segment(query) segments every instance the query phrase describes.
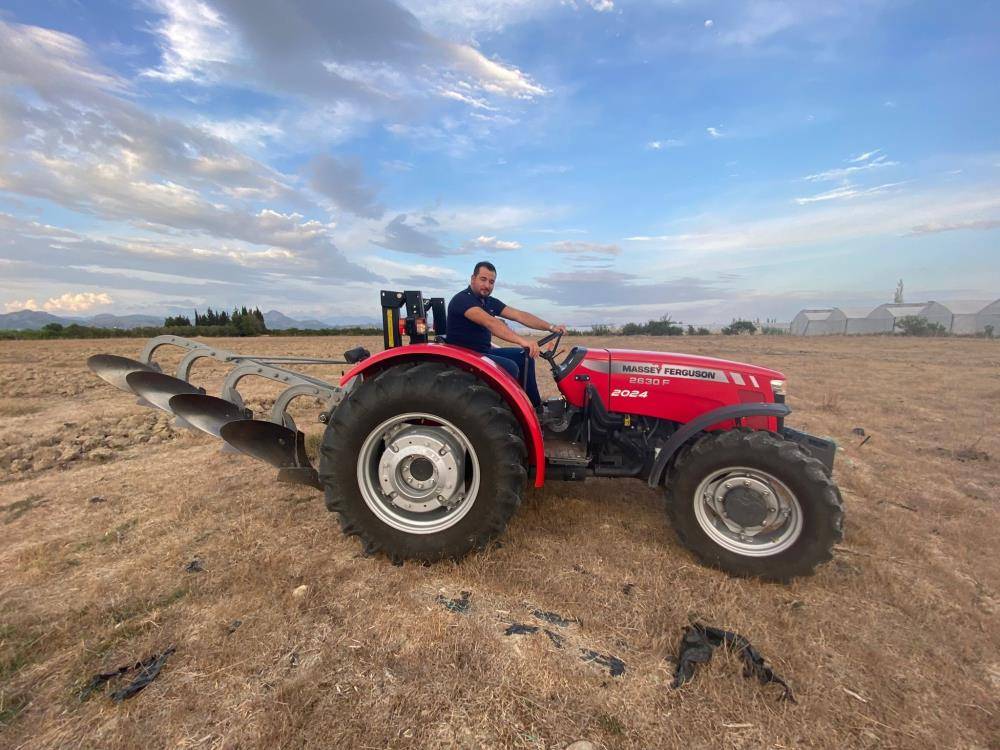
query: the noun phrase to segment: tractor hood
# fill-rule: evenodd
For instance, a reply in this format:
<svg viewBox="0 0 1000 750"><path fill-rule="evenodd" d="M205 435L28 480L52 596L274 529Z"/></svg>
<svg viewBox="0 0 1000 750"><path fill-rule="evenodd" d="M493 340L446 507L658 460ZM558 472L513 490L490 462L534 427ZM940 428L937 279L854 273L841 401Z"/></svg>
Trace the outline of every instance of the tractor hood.
<svg viewBox="0 0 1000 750"><path fill-rule="evenodd" d="M711 372L736 373L754 376L764 382L771 380L785 380L784 375L780 372L764 367L728 360L683 353L617 349L606 349L611 362L641 363L656 366L687 367L700 369ZM592 356L595 350L591 350ZM726 380L724 375L721 379Z"/></svg>

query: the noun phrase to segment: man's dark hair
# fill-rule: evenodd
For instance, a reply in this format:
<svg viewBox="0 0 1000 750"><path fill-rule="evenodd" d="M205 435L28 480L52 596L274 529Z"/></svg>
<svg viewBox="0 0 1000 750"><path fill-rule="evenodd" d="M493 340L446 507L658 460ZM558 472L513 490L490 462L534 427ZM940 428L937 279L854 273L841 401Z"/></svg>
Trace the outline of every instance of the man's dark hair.
<svg viewBox="0 0 1000 750"><path fill-rule="evenodd" d="M473 277L474 276L478 275L480 268L484 267L495 274L497 273L495 266L491 263L487 261L479 261L475 266L473 273Z"/></svg>

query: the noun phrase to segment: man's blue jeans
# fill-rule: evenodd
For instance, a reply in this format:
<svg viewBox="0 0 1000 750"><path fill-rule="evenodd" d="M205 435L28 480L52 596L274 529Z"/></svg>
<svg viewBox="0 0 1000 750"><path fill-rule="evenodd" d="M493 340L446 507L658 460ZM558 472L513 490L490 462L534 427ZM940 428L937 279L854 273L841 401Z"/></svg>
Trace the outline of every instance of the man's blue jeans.
<svg viewBox="0 0 1000 750"><path fill-rule="evenodd" d="M521 382L520 372L527 365L527 376L525 390L529 399L535 407L541 406L541 398L538 390L535 373L535 360L526 356L525 350L521 347L512 347L508 348L495 348L485 355L505 369L516 381Z"/></svg>

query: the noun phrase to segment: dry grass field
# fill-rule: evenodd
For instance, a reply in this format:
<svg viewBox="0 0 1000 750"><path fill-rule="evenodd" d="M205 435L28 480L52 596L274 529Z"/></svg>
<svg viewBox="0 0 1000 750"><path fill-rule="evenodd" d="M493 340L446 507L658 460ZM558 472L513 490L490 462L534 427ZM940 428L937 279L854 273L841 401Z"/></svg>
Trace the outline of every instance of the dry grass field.
<svg viewBox="0 0 1000 750"><path fill-rule="evenodd" d="M1000 342L980 340L741 338L711 338L586 340L592 346L668 348L752 362L782 370L789 379L790 425L839 441L836 472L847 510L844 543L816 576L786 586L736 579L700 566L677 542L663 515L661 495L635 480L553 483L529 494L500 545L456 564L394 566L383 557L364 557L356 540L343 538L316 491L274 483L271 467L221 451L211 437L173 429L166 415L143 408L88 373L83 362L93 352L138 355L140 340L0 342L0 748L150 747L561 748L581 738L600 748L1000 748ZM681 628L693 618L745 634L795 690L798 704L777 701L778 687L742 679L738 658L721 652L679 691L670 686ZM118 705L101 693L79 700L89 677L176 646L158 678L138 696ZM357 342L378 349L374 339L269 338L217 343L246 352L333 356ZM623 676L581 658L584 649L615 656L627 665ZM194 381L217 390L223 370L198 364ZM504 635L513 622L544 626L555 634ZM276 394L264 384L247 392L258 409ZM562 627L538 620L533 611L556 612L571 622ZM441 605L470 591L464 614ZM197 558L201 572L185 570Z"/></svg>

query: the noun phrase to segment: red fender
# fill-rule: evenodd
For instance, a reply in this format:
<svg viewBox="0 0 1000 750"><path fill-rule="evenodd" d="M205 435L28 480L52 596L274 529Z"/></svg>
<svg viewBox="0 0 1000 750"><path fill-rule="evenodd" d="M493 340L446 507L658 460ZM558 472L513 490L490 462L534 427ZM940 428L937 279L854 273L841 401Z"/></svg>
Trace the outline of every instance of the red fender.
<svg viewBox="0 0 1000 750"><path fill-rule="evenodd" d="M535 409L521 387L505 370L483 355L471 350L445 344L415 344L388 349L367 358L350 370L341 378L340 384L343 388L356 376L376 373L388 367L404 362L417 360L446 362L473 373L493 388L508 404L521 425L526 440L529 460L535 467L535 487L541 487L544 483L545 460L543 437Z"/></svg>

